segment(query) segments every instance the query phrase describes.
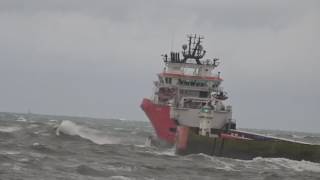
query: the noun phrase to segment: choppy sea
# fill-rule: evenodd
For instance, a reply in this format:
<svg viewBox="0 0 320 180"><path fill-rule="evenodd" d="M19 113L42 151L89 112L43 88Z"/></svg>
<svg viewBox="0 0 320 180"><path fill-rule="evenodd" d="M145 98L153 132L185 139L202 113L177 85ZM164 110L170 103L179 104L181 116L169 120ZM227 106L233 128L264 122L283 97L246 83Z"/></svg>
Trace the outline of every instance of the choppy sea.
<svg viewBox="0 0 320 180"><path fill-rule="evenodd" d="M252 160L241 160L219 157L214 157L201 154L196 154L184 156L174 155L174 148L166 148L154 147L145 143L148 136L155 134L149 122L127 121L112 119L101 119L38 115L21 115L10 113L0 113L0 180L43 180L57 179L64 180L129 180L133 179L142 180L169 180L174 179L189 180L209 180L213 179L222 180L234 179L239 180L271 180L275 179L298 180L304 179L309 180L315 179L320 180L320 164L306 161L297 161L281 158L263 158L259 157ZM320 134L259 130L252 131L274 136L315 143L320 143Z"/></svg>

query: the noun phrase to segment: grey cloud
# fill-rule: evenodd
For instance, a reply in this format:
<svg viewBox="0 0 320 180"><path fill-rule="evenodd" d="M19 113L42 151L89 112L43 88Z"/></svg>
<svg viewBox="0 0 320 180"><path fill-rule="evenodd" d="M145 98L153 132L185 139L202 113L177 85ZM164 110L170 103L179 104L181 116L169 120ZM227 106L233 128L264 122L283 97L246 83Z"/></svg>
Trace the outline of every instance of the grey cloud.
<svg viewBox="0 0 320 180"><path fill-rule="evenodd" d="M282 27L307 13L311 10L317 10L320 6L318 1L309 0L305 2L288 0L279 1L275 0L269 1L259 1L249 0L239 1L235 0L219 1L203 0L196 3L193 1L182 1L184 0L172 1L169 0L159 1L154 0L150 1L145 0L127 1L108 1L94 0L90 1L84 0L71 0L67 1L61 0L52 1L48 0L33 0L29 1L13 0L1 1L0 8L0 12L15 13L21 13L34 14L46 12L57 13L63 14L68 13L85 14L89 16L102 17L107 17L114 21L140 21L155 22L155 25L160 22L162 24L172 20L175 25L179 25L180 21L194 21L195 25L204 24L211 24L217 28L226 26L250 28L255 27L266 27L273 26L276 28Z"/></svg>

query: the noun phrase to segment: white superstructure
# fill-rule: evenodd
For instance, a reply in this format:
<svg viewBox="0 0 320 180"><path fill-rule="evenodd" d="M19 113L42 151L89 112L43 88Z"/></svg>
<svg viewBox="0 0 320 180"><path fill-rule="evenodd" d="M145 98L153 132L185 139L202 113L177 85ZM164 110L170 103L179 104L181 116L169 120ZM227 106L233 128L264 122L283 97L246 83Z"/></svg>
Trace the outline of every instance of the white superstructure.
<svg viewBox="0 0 320 180"><path fill-rule="evenodd" d="M206 53L201 44L203 37L194 35L195 36L188 36L188 44L182 46L182 52L171 52L170 56L164 55L165 68L162 73L158 74L159 81L155 81L155 93L153 101L158 104L170 105L170 117L175 120L178 124L191 127L199 128L199 133L203 135L210 135L214 129L221 129L228 128L232 122L232 110L231 106L225 106L223 102L227 97L220 86L222 80L219 73L214 72L214 69L219 65L218 58L202 60ZM180 53L183 56L180 60Z"/></svg>

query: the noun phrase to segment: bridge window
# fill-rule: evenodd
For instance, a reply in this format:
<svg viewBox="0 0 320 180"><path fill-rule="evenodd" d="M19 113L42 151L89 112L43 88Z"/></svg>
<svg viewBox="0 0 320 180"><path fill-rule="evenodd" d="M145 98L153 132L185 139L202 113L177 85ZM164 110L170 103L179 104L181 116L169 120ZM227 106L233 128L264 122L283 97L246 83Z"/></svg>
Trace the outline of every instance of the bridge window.
<svg viewBox="0 0 320 180"><path fill-rule="evenodd" d="M165 80L165 81L167 84L171 84L172 80L172 78L170 78L166 77Z"/></svg>
<svg viewBox="0 0 320 180"><path fill-rule="evenodd" d="M206 81L196 80L185 80L179 79L178 82L178 84L186 86L190 86L203 87L207 86L207 82Z"/></svg>

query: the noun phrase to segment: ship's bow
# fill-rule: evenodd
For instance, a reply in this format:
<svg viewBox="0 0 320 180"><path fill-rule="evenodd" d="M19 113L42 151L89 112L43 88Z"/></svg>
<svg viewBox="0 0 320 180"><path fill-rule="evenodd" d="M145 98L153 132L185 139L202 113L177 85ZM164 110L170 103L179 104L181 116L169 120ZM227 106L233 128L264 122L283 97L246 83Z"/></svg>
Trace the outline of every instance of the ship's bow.
<svg viewBox="0 0 320 180"><path fill-rule="evenodd" d="M144 111L151 123L159 139L160 139L173 144L175 141L176 124L170 117L170 107L167 105L162 105L153 103L150 99L144 98L141 104L142 111L143 110Z"/></svg>

